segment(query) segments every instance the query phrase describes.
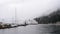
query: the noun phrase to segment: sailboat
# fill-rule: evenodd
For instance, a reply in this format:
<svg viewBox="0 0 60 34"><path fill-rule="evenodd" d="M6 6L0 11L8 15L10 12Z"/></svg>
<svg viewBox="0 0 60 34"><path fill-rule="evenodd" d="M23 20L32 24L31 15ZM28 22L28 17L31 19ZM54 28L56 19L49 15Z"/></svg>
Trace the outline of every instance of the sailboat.
<svg viewBox="0 0 60 34"><path fill-rule="evenodd" d="M37 22L33 20L30 20L26 21L25 19L24 24L16 24L18 23L17 16L17 9L15 7L15 17L12 18L12 23L9 24L5 23L7 24L2 24L0 25L0 29L12 28L18 27L21 26L33 25L37 24ZM14 19L13 20L13 18L14 18Z"/></svg>
<svg viewBox="0 0 60 34"><path fill-rule="evenodd" d="M26 26L27 25L25 20L25 24L16 24L17 22L17 18L16 13L17 15L16 9L15 7L15 16L14 20L15 18L14 22L13 20L11 21L16 23L6 24L8 23L4 24L2 24L4 23L0 24L0 29L12 28L14 28L20 26Z"/></svg>

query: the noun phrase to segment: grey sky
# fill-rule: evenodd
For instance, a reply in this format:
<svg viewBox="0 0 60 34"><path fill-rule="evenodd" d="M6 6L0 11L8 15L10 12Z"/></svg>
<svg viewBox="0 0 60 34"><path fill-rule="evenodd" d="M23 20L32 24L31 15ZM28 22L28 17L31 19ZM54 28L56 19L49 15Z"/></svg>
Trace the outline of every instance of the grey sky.
<svg viewBox="0 0 60 34"><path fill-rule="evenodd" d="M59 4L59 0L0 0L0 18L3 19L5 19L7 21L12 20L12 17L14 20L15 14L15 9L16 7L17 15L17 19L19 20L32 19L36 17L43 16L41 15L46 15L52 12L58 8ZM0 22L1 21L3 20L0 20Z"/></svg>

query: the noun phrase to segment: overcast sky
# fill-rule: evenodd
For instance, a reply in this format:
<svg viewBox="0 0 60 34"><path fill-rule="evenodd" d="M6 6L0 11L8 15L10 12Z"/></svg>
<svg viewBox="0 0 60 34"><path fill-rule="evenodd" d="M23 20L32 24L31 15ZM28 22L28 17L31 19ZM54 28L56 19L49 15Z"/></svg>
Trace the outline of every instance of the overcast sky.
<svg viewBox="0 0 60 34"><path fill-rule="evenodd" d="M17 11L16 13L18 13L16 15L18 20L19 20L32 19L36 17L39 17L43 15L46 15L52 12L58 8L59 6L59 0L0 0L0 17L1 21L0 19L1 22L3 18L4 19L7 21L11 20L15 18L15 11ZM16 10L15 9L16 7Z"/></svg>

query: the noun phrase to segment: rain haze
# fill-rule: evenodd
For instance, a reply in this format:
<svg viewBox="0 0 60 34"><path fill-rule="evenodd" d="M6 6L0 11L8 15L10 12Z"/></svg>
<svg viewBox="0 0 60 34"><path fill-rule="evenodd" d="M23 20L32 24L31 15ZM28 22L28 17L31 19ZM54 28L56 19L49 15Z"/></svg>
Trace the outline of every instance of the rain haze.
<svg viewBox="0 0 60 34"><path fill-rule="evenodd" d="M35 18L38 17L45 15L47 15L58 9L59 4L59 0L0 0L0 21L4 21L3 20L6 22L10 22L9 23L13 21L11 20L15 20L15 14L17 19L18 20L20 21L21 19L22 21ZM16 15L15 13L16 10Z"/></svg>
<svg viewBox="0 0 60 34"><path fill-rule="evenodd" d="M60 33L60 25L58 25L56 24L56 25L53 25L53 24L38 24L36 25L36 24L35 25L30 25L31 22L30 21L28 21L30 19L32 20L32 23L35 23L37 21L33 22L34 20L33 19L38 17L45 16L50 14L60 8L59 6L60 6L60 0L0 0L0 23L2 21L3 23L6 23L6 26L3 24L2 25L0 24L0 28L1 28L0 30L0 34L8 34L9 33L9 34L59 34ZM29 24L27 26L24 26L24 25ZM21 26L22 23L23 23L23 26ZM6 29L2 29L2 28L6 28ZM14 21L17 20L17 22ZM27 20L27 22L24 21ZM11 23L11 24L8 24L8 23ZM16 23L19 23L16 25ZM19 27L17 25L20 25ZM14 23L13 25L12 23ZM16 27L14 28L14 26ZM11 27L13 27L12 29ZM44 22L44 23L46 23ZM59 22L60 23L60 22ZM17 27L16 26L17 26ZM9 27L10 27L10 28Z"/></svg>

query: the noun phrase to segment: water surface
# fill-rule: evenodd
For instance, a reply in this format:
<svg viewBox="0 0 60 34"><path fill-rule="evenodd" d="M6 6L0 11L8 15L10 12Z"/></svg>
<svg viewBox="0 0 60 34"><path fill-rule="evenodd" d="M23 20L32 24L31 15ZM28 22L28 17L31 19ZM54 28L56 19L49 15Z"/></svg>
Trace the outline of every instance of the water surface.
<svg viewBox="0 0 60 34"><path fill-rule="evenodd" d="M40 24L38 25L34 25L22 26L15 28L6 29L2 29L0 30L0 34L60 34L60 25L50 25L44 24Z"/></svg>

